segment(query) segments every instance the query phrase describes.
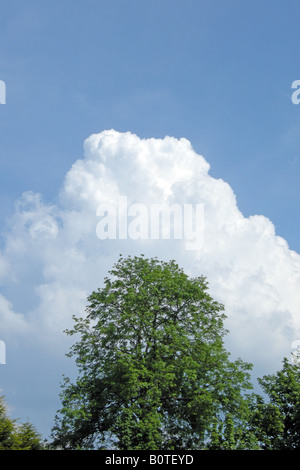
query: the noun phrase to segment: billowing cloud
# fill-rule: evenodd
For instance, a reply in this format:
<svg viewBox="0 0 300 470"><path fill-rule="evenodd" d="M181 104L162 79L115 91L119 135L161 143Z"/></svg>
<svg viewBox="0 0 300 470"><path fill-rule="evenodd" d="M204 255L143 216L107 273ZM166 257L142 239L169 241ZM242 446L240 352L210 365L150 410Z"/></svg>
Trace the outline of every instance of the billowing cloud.
<svg viewBox="0 0 300 470"><path fill-rule="evenodd" d="M30 192L24 193L17 204L4 237L5 242L0 255L0 280L2 287L0 298L0 314L3 337L14 329L19 341L31 341L37 348L45 348L44 360L55 361L66 347L66 338L62 330L72 325L72 315L84 312L86 297L99 286L120 254L155 256L161 259L175 259L191 277L202 274L207 277L212 295L225 305L227 318L226 325L229 331L228 344L234 355L259 365L263 373L270 373L270 368L279 369L282 356L290 354L291 343L300 338L300 255L289 249L287 242L277 235L273 223L262 215L244 216L239 210L235 195L230 186L222 180L210 176L208 162L194 151L190 142L184 138L142 139L130 132L122 133L110 130L89 136L84 143L84 157L74 162L66 175L56 201L50 204L44 201L41 195ZM99 206L110 205L120 212L120 201L127 201L127 212L123 211L116 221L129 224L134 220L134 210L143 207L148 213L155 204L203 207L204 213L197 249L187 250L187 239L153 239L149 236L139 240L128 237L100 240L96 230L100 220ZM151 223L148 219L148 230L151 235ZM9 343L6 351L9 357Z"/></svg>

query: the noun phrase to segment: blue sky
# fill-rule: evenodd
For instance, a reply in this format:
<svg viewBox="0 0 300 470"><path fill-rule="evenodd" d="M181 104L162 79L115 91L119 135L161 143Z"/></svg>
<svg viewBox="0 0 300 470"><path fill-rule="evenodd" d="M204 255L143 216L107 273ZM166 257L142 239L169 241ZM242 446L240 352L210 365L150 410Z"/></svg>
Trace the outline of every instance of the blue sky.
<svg viewBox="0 0 300 470"><path fill-rule="evenodd" d="M291 82L299 77L297 50L299 32L299 6L297 1L165 1L60 1L13 1L1 7L1 78L7 84L7 105L1 107L1 213L7 213L9 205L23 191L29 189L40 191L50 200L55 194L64 174L75 157L80 154L83 141L90 133L112 128L122 131L130 130L143 137L169 135L188 138L196 149L211 163L211 173L230 182L237 196L239 206L244 214L261 213L271 218L292 248L299 250L297 210L299 203L299 136L300 108L291 103Z"/></svg>
<svg viewBox="0 0 300 470"><path fill-rule="evenodd" d="M210 176L228 183L235 194L238 207L245 217L260 214L271 220L278 234L286 240L291 250L300 253L299 229L300 179L300 107L292 103L292 82L300 78L300 68L298 55L300 10L298 1L258 0L153 0L149 2L142 0L42 0L1 2L0 17L0 79L6 82L6 105L0 105L0 205L1 243L5 246L5 236L12 219L16 202L25 191L40 193L46 204L56 204L65 176L76 160L82 158L84 141L92 134L112 129L122 133L129 131L143 138L184 137L190 141L196 153L203 155L210 166ZM26 407L32 411L33 420L45 430L47 425L39 419L33 403L26 402L30 387L22 398L12 388L13 376L9 364L0 366L5 378L2 390L8 397L17 416L27 417ZM1 291L22 315L22 299L7 282ZM49 396L49 417L54 407L53 399Z"/></svg>

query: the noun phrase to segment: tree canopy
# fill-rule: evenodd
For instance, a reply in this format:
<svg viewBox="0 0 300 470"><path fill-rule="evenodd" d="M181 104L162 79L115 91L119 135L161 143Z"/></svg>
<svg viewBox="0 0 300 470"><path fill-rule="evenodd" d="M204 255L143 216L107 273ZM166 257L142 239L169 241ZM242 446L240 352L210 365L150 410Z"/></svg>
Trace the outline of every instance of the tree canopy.
<svg viewBox="0 0 300 470"><path fill-rule="evenodd" d="M246 427L248 407L246 391L252 389L249 373L251 366L240 359L232 361L224 346L224 337L227 333L224 327L224 306L209 296L207 280L203 277L189 278L174 261L166 262L140 257L127 257L118 260L105 280L103 286L89 296L85 317L74 317L74 328L66 332L70 335L80 334L80 338L71 348L69 355L75 356L78 369L78 377L74 383L65 377L61 395L62 407L56 418L53 433L54 444L63 448L137 450L141 449L160 450L213 448L214 444L227 442L229 433L235 448L253 447L252 434Z"/></svg>
<svg viewBox="0 0 300 470"><path fill-rule="evenodd" d="M277 432L271 434L272 449L279 450L295 450L300 448L300 369L299 364L294 364L286 358L284 358L281 370L275 374L267 375L258 380L263 390L269 398L269 402L265 409L270 410L275 410L277 423ZM270 421L274 424L274 418Z"/></svg>
<svg viewBox="0 0 300 470"><path fill-rule="evenodd" d="M0 399L0 450L41 450L43 447L41 440L41 436L36 430L34 426L28 422L20 424L17 423L17 420L13 420L8 416L6 404L3 395Z"/></svg>
<svg viewBox="0 0 300 470"><path fill-rule="evenodd" d="M67 376L62 385L61 399L62 407L58 412L52 432L52 442L42 444L40 435L30 423L19 424L8 416L4 397L0 397L0 450L89 449L140 450L295 450L300 448L300 363L284 358L281 370L274 374L264 376L257 380L265 396L254 393L250 377L252 365L239 359L232 361L224 345L224 338L226 334L224 306L210 297L206 277L189 278L174 261L167 262L131 256L120 258L104 280L104 285L89 296L85 317L74 317L74 327L66 333L79 336L67 355L76 359L79 374L73 383Z"/></svg>

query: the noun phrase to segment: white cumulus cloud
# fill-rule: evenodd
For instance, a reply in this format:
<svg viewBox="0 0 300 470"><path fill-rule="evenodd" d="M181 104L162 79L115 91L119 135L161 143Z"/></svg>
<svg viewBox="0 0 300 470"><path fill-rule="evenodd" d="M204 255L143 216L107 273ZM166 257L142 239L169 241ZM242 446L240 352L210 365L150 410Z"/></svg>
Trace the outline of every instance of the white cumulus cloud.
<svg viewBox="0 0 300 470"><path fill-rule="evenodd" d="M3 335L14 328L19 341L27 341L31 333L31 342L47 346L51 362L51 351L63 351L66 340L63 330L72 325L72 315L84 312L87 296L101 285L105 276L120 254L155 256L161 259L175 259L190 276L205 275L209 282L211 294L225 305L227 318L226 325L229 331L228 343L234 354L247 361L259 363L264 373L269 373L270 366L278 370L283 356L289 355L292 342L300 338L300 255L289 249L287 242L277 235L272 221L261 215L246 217L240 212L234 192L226 182L209 176L210 166L203 156L196 153L187 139L177 139L172 137L143 139L134 134L108 130L89 136L84 143L84 155L74 163L65 176L55 203L46 203L41 195L30 192L24 193L17 203L4 237L5 242L0 253L0 281L2 288L0 299L0 315ZM203 232L204 240L195 251L186 250L186 239L168 240L98 239L96 230L99 220L97 209L102 203L117 204L121 197L127 197L128 205L142 204L148 209L154 204L202 205L204 209Z"/></svg>

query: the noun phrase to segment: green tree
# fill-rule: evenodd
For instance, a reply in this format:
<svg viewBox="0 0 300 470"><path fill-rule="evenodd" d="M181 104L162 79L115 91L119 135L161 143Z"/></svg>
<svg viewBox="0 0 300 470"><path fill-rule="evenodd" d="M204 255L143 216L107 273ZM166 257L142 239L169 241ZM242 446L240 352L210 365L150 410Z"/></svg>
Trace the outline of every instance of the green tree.
<svg viewBox="0 0 300 470"><path fill-rule="evenodd" d="M230 415L225 433L237 428L241 434L247 414L247 401L244 396L245 391L251 389L248 371L253 367L239 360L231 362L224 346L224 306L212 299L208 292L208 285L204 277L189 278L174 261L162 262L142 256L121 258L110 272L112 278L105 278L104 286L89 296L86 317L74 319L74 328L66 333L70 335L80 334L80 338L71 348L69 356L75 356L79 374L74 383L65 377L61 395L62 407L56 417L52 435L54 445L66 449L140 449L161 450L206 448L213 438L216 428L213 421L224 422L226 415ZM252 445L244 443L235 436L237 448Z"/></svg>
<svg viewBox="0 0 300 470"><path fill-rule="evenodd" d="M0 450L42 450L43 446L41 440L41 436L37 432L34 426L29 423L17 424L17 420L10 419L7 413L6 403L5 405L4 397L0 397Z"/></svg>
<svg viewBox="0 0 300 470"><path fill-rule="evenodd" d="M275 444L281 435L284 427L283 422L283 417L278 407L271 403L265 403L263 397L257 394L253 394L249 400L248 425L252 435L260 450L271 450L276 448Z"/></svg>
<svg viewBox="0 0 300 470"><path fill-rule="evenodd" d="M289 362L287 358L284 358L282 369L275 374L265 376L258 380L263 390L268 397L270 403L264 404L261 398L260 403L261 409L257 408L258 427L263 428L265 434L264 447L269 449L280 450L294 450L300 448L300 365Z"/></svg>

